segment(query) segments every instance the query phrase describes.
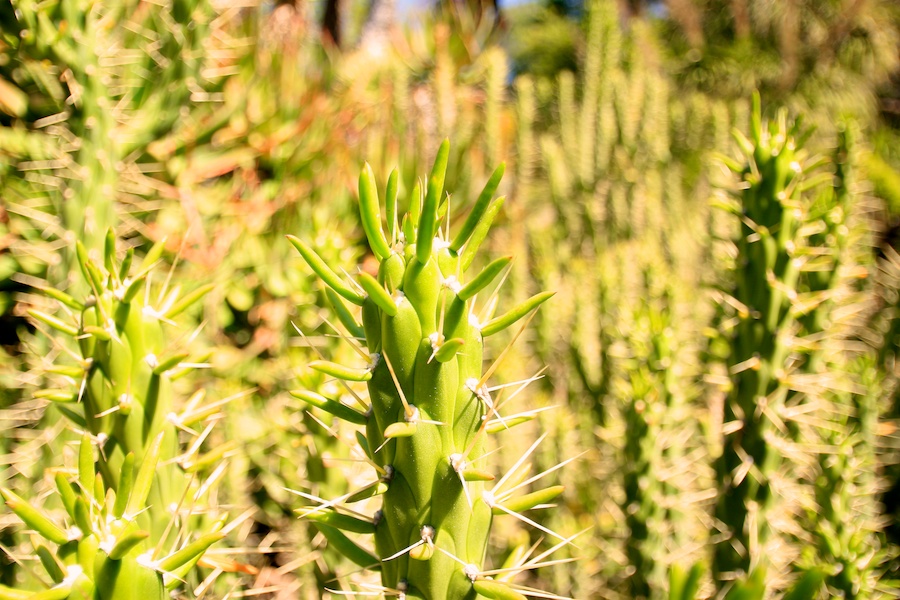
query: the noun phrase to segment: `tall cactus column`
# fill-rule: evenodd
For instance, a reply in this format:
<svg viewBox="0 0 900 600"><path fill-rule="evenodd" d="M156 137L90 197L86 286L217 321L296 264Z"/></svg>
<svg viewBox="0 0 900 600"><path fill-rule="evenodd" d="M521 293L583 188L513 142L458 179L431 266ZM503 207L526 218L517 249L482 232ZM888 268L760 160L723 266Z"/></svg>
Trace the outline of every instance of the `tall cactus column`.
<svg viewBox="0 0 900 600"><path fill-rule="evenodd" d="M781 409L789 391L789 375L798 363L797 351L792 344L798 329L798 285L806 242L801 230L807 212L800 194L804 188L796 126L789 128L783 112L778 121L764 128L756 95L750 139L735 134L746 156L746 163L729 165L741 178L737 200L730 208L741 220L741 232L737 240L736 284L727 302L737 309L737 324L732 332L731 389L724 405L724 447L715 464L719 489L715 514L725 539L715 547L714 571L719 580L746 573L768 562L762 550L774 535L770 522L776 500L772 484L784 465L778 439Z"/></svg>
<svg viewBox="0 0 900 600"><path fill-rule="evenodd" d="M217 405L202 405L203 393L198 391L182 410L170 381L198 366L172 339L164 324L177 325L173 320L210 290L208 285L182 296L178 287L163 290L157 303L150 303L150 272L164 250L162 241L148 251L136 273L132 273L133 249L129 249L121 261L117 260L116 239L110 229L105 239L103 261L92 260L84 245L77 241L75 255L91 293L80 300L52 287L41 291L62 304L60 317L35 310L29 312L37 324L57 331L61 349L77 342L80 357L72 351L63 353L60 362L48 368L48 373L63 381L66 387L39 390L34 396L49 399L82 435L78 456L77 478L72 482L64 469L55 475L56 490L65 512L63 520L0 486L0 493L7 507L35 532L32 545L53 585L41 591L13 590L0 585L0 600L46 599L111 600L163 600L180 586L207 549L224 537L222 521L212 521L213 510L200 517L214 480L193 487L185 471L196 475L220 458L227 445L200 456L201 438L182 453L177 429L200 436L190 428L202 424L217 411ZM176 527L184 532L170 535Z"/></svg>
<svg viewBox="0 0 900 600"><path fill-rule="evenodd" d="M507 476L488 487L494 476L485 470L485 435L508 428L534 415L499 417L482 368L483 337L502 331L532 311L553 294L540 293L500 317L480 322L473 312L472 299L503 271L511 258L496 259L475 275L463 280L504 198L491 199L504 170L496 169L455 238L445 238L439 224L449 144L445 141L440 148L423 197L414 190L409 214L397 221L398 174L392 172L386 187L387 236L383 229L374 175L367 164L359 180L362 223L375 257L381 262L377 278L361 272L353 284L342 280L303 240L290 238L308 264L336 294L329 294L342 321L354 337L364 337L370 364L357 370L321 361L310 366L341 379L367 383L369 398L359 409L307 391L294 392L296 397L366 429L358 439L380 478L353 496L303 511L306 517L315 520L327 539L363 567L380 568L385 593L423 599L523 598L514 585L493 580L482 566L494 514L517 514L553 498L562 490L558 486L512 498L521 485ZM350 509L347 504L381 494L382 508L370 518ZM373 534L376 557L350 540L342 531ZM362 309L362 326L358 325L338 295Z"/></svg>

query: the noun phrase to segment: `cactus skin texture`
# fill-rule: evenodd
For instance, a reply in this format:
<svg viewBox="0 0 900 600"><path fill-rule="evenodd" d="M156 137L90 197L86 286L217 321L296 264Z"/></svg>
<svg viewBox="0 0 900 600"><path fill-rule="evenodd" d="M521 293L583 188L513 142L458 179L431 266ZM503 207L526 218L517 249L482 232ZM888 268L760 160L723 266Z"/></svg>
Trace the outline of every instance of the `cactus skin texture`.
<svg viewBox="0 0 900 600"><path fill-rule="evenodd" d="M88 435L84 436L80 445L77 481L71 483L61 471L56 476L57 491L67 514L68 527L60 526L44 512L5 488L0 488L0 493L8 506L42 542L35 544L36 553L53 585L41 591L25 591L0 585L0 600L165 600L170 597L168 590L174 589L210 546L223 537L220 522L208 533L164 554L156 545L159 541L139 523L155 476L164 434L160 434L150 445L144 460L135 472L134 454L128 454L117 480L117 491L106 487L94 467L93 445Z"/></svg>
<svg viewBox="0 0 900 600"><path fill-rule="evenodd" d="M553 294L540 293L507 313L481 324L473 317L471 299L503 271L510 258L498 259L464 282L463 277L503 200L492 198L503 172L502 164L493 174L455 238L444 240L438 224L449 145L446 139L440 148L422 199L414 192L409 213L399 223L396 219L397 185L395 171L387 183L387 237L382 228L374 176L367 164L360 175L360 205L365 232L380 266L377 279L363 273L358 276L360 289L346 284L302 240L288 236L315 272L339 295L362 308L362 330L371 360L368 369L357 370L319 362L310 365L345 380L366 381L370 400L362 412L337 401L298 390L294 395L343 419L365 427L364 449L381 478L359 496L382 495L382 507L371 520L351 517L343 509L307 508L302 515L315 521L329 542L363 567L380 568L385 594L425 599L523 598L513 585L480 575L493 515L510 511L521 512L550 500L562 489L552 488L512 499L510 492L500 492L503 481L489 489L485 482L493 479L479 460L484 455L485 434L505 427L493 407L482 370L483 337L501 331L531 312ZM347 538L340 530L373 534L377 558ZM339 298L330 295L341 319L350 332L362 333ZM524 419L509 420L508 427Z"/></svg>

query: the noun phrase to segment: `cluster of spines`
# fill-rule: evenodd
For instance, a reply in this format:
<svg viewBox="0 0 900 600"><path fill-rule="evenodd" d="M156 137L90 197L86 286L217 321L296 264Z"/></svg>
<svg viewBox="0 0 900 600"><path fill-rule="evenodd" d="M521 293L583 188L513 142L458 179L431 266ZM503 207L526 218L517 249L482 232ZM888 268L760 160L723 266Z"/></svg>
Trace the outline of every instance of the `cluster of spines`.
<svg viewBox="0 0 900 600"><path fill-rule="evenodd" d="M558 485L524 495L514 495L545 474L528 477L526 460L536 445L505 476L488 488L494 477L485 465L485 434L504 430L533 418L534 411L503 417L487 381L494 369L482 372L483 338L506 329L533 311L553 294L540 293L500 317L475 317L471 300L494 281L511 261L509 257L497 259L463 284L462 280L504 199L494 198L504 167L495 170L455 238L441 232L438 219L447 212L443 186L449 148L447 140L441 145L423 195L415 188L408 213L401 221L398 214L398 175L395 170L386 182L386 236L374 174L366 164L359 180L361 222L380 266L376 277L361 271L354 284L345 282L303 240L289 237L306 262L329 287L328 294L340 320L352 338L365 340L366 349L357 348L367 364L355 369L320 360L309 366L350 384L366 382L368 403L354 393L359 408L304 390L293 395L339 418L364 428L356 437L367 458L379 475L377 480L338 499L304 509L302 515L316 522L329 542L361 566L381 569L384 592L415 598L522 598L523 587L500 581L501 571L487 571L483 566L492 516L510 514L533 524L520 513L548 503L562 491ZM382 507L371 518L351 509L348 505L377 495L382 497ZM344 532L370 534L374 536L375 555L356 544ZM524 558L505 573L535 568L547 553L534 558ZM362 308L361 326L343 300ZM563 544L572 541L551 532Z"/></svg>

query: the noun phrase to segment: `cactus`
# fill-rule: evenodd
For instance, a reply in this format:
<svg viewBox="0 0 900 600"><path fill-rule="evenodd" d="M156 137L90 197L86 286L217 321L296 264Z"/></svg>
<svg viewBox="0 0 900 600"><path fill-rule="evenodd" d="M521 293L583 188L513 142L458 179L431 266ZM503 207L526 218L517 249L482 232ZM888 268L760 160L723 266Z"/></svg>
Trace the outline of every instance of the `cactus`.
<svg viewBox="0 0 900 600"><path fill-rule="evenodd" d="M170 597L167 590L174 589L210 546L225 536L219 522L207 533L191 541L186 540L164 552L166 534L151 534L141 522L159 463L164 436L160 433L150 445L142 462L136 464L134 453L129 453L115 482L115 489L106 485L102 476L94 469L93 442L86 433L79 444L77 478L72 482L61 469L55 476L57 492L65 509L68 525L61 525L47 514L7 489L0 487L0 492L6 504L40 540L35 547L35 552L52 583L44 590L26 591L0 585L1 600L165 600Z"/></svg>
<svg viewBox="0 0 900 600"><path fill-rule="evenodd" d="M761 119L759 95L754 97L750 140L736 132L735 136L746 157L745 164L728 163L740 176L738 202L727 207L741 219L741 234L737 240L736 285L725 301L737 310L730 360L731 388L725 403L723 449L715 464L719 488L715 516L719 522L714 530L726 540L716 545L713 567L718 585L725 585L722 578L766 568L769 572L767 588L784 567L785 555L766 550L779 546L784 549L777 519L791 510L778 486L787 473L788 464L783 459L786 412L785 401L797 386L796 371L805 358L802 344L796 343L801 327L798 316L804 313L801 271L815 253L809 250L809 233L802 226L808 222L810 209L803 192L822 178L816 175L802 148L799 124L788 124L785 112L781 112L777 121L766 126ZM779 505L781 515L772 511Z"/></svg>
<svg viewBox="0 0 900 600"><path fill-rule="evenodd" d="M521 496L517 492L541 476L522 481L526 456L497 483L484 461L486 436L531 419L535 413L501 417L486 382L494 370L482 371L482 338L501 332L533 311L553 294L540 293L499 317L477 319L471 301L507 267L509 257L497 259L463 282L503 198L492 199L504 169L497 168L458 233L451 239L439 226L449 142L442 142L424 194L413 192L409 211L401 220L397 212L397 172L388 179L386 194L387 235L383 227L373 170L366 164L359 178L360 211L365 232L379 265L377 278L363 271L354 283L347 283L302 240L288 236L310 267L330 288L330 297L339 317L352 336L365 340L367 365L354 369L319 360L310 366L345 382L366 382L369 402L354 394L358 407L303 390L293 395L365 431L357 437L368 460L376 470L379 478L352 494L303 509L300 514L314 521L328 540L361 567L381 570L383 593L425 599L521 598L529 590L500 579L539 564L541 559L524 560L505 571L488 571L484 563L490 526L495 515L510 514L533 524L519 513L547 503L562 491L557 485ZM381 497L382 507L371 517L350 509L350 504L376 495ZM344 531L373 535L375 554L350 539ZM345 300L362 308L362 326L344 305ZM549 532L563 543L571 541Z"/></svg>
<svg viewBox="0 0 900 600"><path fill-rule="evenodd" d="M194 532L211 526L194 515L213 507L202 506L202 497L213 483L191 486L191 481L215 464L233 446L226 443L203 455L202 444L211 431L214 417L227 400L204 406L202 389L193 395L184 407L177 406L172 381L198 367L203 362L171 342L166 325L200 299L211 287L204 285L182 296L179 286L163 286L155 303L150 301L152 269L163 251L164 241L155 245L144 258L141 269L131 274L134 251L129 248L121 262L116 259L116 240L111 231L107 234L102 264L92 259L80 241L76 243L76 256L91 294L81 301L53 287L41 289L48 296L59 301L66 313L60 317L37 310L28 311L39 327L49 327L64 336L55 343L64 349L70 345L65 336L77 343L81 355L74 365L60 362L48 368L48 374L64 382L60 388L45 388L35 393L35 397L48 400L84 435L81 452L88 465L96 464L98 478L95 483L92 465L90 477L81 479L81 490L86 496L87 520L104 517L101 505L111 490L124 503L131 473L147 470L128 505L129 521L162 544L175 519L189 525ZM179 430L188 432L195 438L186 452L179 445ZM5 495L11 508L33 527L16 508L16 497ZM64 504L69 508L68 488L58 483ZM92 443L100 448L96 459L90 455ZM89 530L111 534L97 524ZM133 533L131 524L121 530ZM82 533L88 530L76 520Z"/></svg>

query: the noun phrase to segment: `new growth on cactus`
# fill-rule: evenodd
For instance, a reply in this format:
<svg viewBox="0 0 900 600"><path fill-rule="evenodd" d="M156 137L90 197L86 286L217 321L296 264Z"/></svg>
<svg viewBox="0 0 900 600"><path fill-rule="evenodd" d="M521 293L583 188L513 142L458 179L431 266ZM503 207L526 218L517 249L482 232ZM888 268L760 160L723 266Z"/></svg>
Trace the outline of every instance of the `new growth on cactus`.
<svg viewBox="0 0 900 600"><path fill-rule="evenodd" d="M300 515L314 521L329 542L361 567L381 570L382 594L427 600L493 598L502 600L525 597L531 590L504 580L515 573L540 566L547 552L530 559L524 558L507 570L490 571L484 563L489 532L494 515L511 515L541 528L522 513L549 502L563 490L557 485L522 495L520 491L547 473L524 479L526 455L497 482L485 463L485 437L531 419L535 413L501 416L496 389L487 385L494 368L482 371L483 338L500 332L530 314L553 294L539 293L501 316L475 316L473 299L502 273L512 259L503 256L467 277L477 251L504 199L494 197L505 167L496 168L459 231L452 237L439 226L448 204L443 188L450 142L442 142L423 195L420 185L413 191L408 214L398 215L398 171L391 172L386 188L386 233L383 224L374 173L367 163L359 178L361 222L379 267L377 277L361 271L352 284L336 274L304 240L288 237L315 273L329 286L328 296L351 337L366 344L358 348L366 363L358 369L318 360L309 366L345 382L366 382L368 402L353 393L357 407L307 391L292 392L297 398L365 430L356 436L378 478L350 494L303 509ZM352 509L351 504L380 495L382 508L370 516ZM350 539L345 532L373 535L374 554ZM362 325L356 321L344 301L361 307ZM541 527L563 545L571 541ZM491 301L486 308L489 314L497 304Z"/></svg>

